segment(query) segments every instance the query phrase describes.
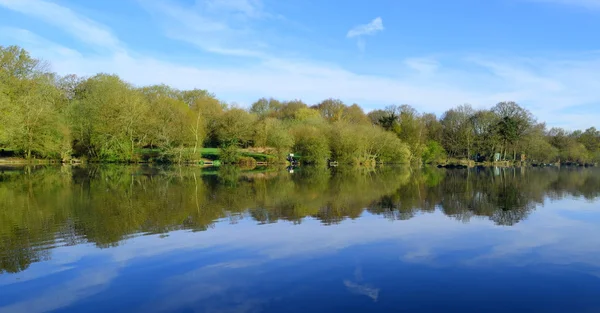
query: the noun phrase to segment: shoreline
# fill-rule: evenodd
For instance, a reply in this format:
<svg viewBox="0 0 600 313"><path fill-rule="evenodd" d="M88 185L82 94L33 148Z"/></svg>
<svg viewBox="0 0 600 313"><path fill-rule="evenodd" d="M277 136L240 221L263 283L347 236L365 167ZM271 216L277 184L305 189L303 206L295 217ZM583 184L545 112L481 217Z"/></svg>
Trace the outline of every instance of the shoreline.
<svg viewBox="0 0 600 313"><path fill-rule="evenodd" d="M202 167L218 167L224 165L231 165L243 167L247 167L251 165L255 167L282 166L290 166L290 162L280 163L273 163L256 161L251 164L243 162L228 164L222 163L218 160L205 160L191 161L179 163L175 162L155 162L149 161L127 162L108 162L100 161L84 162L79 160L66 162L56 159L37 159L29 160L22 158L9 157L11 158L0 158L0 165L5 166L52 165L84 165L91 164L104 165L109 164L122 165L192 165ZM563 166L594 167L599 165L596 163L577 163L573 162L541 163L514 161L484 162L480 162L461 160L452 160L454 161L424 164L418 165L421 167L431 166L439 168L452 169L484 167L559 167ZM329 167L345 166L372 167L372 165L330 162ZM374 166L407 165L413 165L409 164L389 163L378 163ZM311 166L309 163L300 166Z"/></svg>

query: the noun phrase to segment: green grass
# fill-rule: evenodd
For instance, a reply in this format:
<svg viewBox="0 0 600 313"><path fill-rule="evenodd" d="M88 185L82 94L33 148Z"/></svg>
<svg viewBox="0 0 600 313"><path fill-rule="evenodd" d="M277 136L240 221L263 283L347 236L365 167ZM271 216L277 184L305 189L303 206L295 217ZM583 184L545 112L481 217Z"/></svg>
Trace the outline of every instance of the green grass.
<svg viewBox="0 0 600 313"><path fill-rule="evenodd" d="M220 152L218 148L202 148L201 150L201 154L202 158L205 158L211 160L215 160L219 159Z"/></svg>
<svg viewBox="0 0 600 313"><path fill-rule="evenodd" d="M275 156L263 153L259 153L244 151L241 148L240 155L242 157L250 157L254 158L257 162L271 162L275 160ZM207 148L209 147L200 149L201 158L213 161L220 159L220 152L219 148ZM156 159L160 154L160 149L156 148L151 149L147 148L143 148L137 150L143 160Z"/></svg>
<svg viewBox="0 0 600 313"><path fill-rule="evenodd" d="M274 156L266 154L258 153L247 152L243 152L240 154L244 157L251 157L255 159L256 161L261 162L265 162L272 161L276 158Z"/></svg>
<svg viewBox="0 0 600 313"><path fill-rule="evenodd" d="M269 154L249 152L245 151L241 151L240 154L243 157L250 157L254 158L257 162L266 162L271 161L276 158ZM219 159L220 152L218 148L202 148L201 151L202 157L207 159L214 160Z"/></svg>

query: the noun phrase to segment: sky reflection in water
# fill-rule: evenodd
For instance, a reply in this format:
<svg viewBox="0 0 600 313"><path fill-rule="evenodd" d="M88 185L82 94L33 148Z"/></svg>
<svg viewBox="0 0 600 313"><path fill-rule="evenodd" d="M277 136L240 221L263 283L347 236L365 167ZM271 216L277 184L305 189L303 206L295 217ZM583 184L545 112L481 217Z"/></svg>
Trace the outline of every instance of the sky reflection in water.
<svg viewBox="0 0 600 313"><path fill-rule="evenodd" d="M233 173L231 177L205 170L124 168L39 170L29 175L11 172L3 174L0 186L2 200L2 265L5 272L0 275L0 312L387 312L391 311L530 312L595 312L600 310L600 212L595 198L600 194L600 172L595 169L553 169L445 171L434 169L409 172L405 169L387 169L371 172L348 170L296 173Z"/></svg>

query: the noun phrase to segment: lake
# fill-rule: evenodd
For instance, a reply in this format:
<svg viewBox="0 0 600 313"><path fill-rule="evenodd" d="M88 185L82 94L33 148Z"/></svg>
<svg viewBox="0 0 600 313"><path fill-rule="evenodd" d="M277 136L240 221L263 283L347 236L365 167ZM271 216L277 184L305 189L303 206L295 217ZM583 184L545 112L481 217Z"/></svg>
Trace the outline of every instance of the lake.
<svg viewBox="0 0 600 313"><path fill-rule="evenodd" d="M0 312L360 312L600 312L600 168L483 168L447 170L434 168L326 169L306 167L293 170L261 169L245 171L237 167L224 167L218 170L186 167L114 166L0 168Z"/></svg>

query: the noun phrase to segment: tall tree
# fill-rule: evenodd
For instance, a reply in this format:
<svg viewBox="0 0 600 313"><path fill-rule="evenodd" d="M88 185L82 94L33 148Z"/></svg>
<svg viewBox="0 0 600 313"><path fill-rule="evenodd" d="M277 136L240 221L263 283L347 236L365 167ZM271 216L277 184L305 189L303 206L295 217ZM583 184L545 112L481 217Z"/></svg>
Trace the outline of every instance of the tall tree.
<svg viewBox="0 0 600 313"><path fill-rule="evenodd" d="M256 117L243 109L237 108L232 108L221 115L218 120L218 125L216 133L221 146L245 146L252 140L253 132L253 127Z"/></svg>
<svg viewBox="0 0 600 313"><path fill-rule="evenodd" d="M470 105L462 105L447 111L443 115L441 121L443 128L443 140L445 148L451 156L471 158L472 156L472 149L474 142L474 137L473 124L471 119L474 113L474 111Z"/></svg>
<svg viewBox="0 0 600 313"><path fill-rule="evenodd" d="M400 106L390 106L386 108L388 115L382 123L384 128L393 130L403 142L409 146L413 160L420 162L425 146L427 136L425 124L420 114L412 107L408 105L402 105Z"/></svg>
<svg viewBox="0 0 600 313"><path fill-rule="evenodd" d="M265 118L272 115L276 114L277 111L281 109L282 105L280 101L272 98L268 99L266 98L262 98L257 101L251 105L250 113L256 114L260 118Z"/></svg>
<svg viewBox="0 0 600 313"><path fill-rule="evenodd" d="M54 76L46 71L43 62L33 58L23 49L13 46L4 48L0 46L0 123L1 139L7 147L22 153L29 159L34 156L68 158L70 154L69 143L69 132L60 113L60 107L61 99L59 91L55 88L53 80Z"/></svg>
<svg viewBox="0 0 600 313"><path fill-rule="evenodd" d="M513 152L513 159L516 160L516 157L518 144L527 130L535 123L535 120L530 112L514 102L500 102L493 107L492 110L499 118L498 127L498 133L503 143L504 149L504 158L506 158L507 151L512 148Z"/></svg>
<svg viewBox="0 0 600 313"><path fill-rule="evenodd" d="M146 144L150 137L150 130L148 126L148 118L150 110L148 103L141 92L114 75L99 74L86 80L78 87L70 118L77 150L91 158L97 158L105 160L124 161L136 160L138 156L136 150Z"/></svg>
<svg viewBox="0 0 600 313"><path fill-rule="evenodd" d="M173 89L165 85L148 86L141 89L147 100L152 114L150 113L147 121L149 130L149 137L148 141L161 148L166 158L171 159L175 159L179 162L192 159L199 159L198 149L202 146L205 130L204 120L201 114L193 110L181 99L179 90Z"/></svg>
<svg viewBox="0 0 600 313"><path fill-rule="evenodd" d="M342 120L343 115L346 109L346 105L340 100L331 98L323 101L316 105L314 108L318 110L324 118L330 122L334 122Z"/></svg>
<svg viewBox="0 0 600 313"><path fill-rule="evenodd" d="M197 123L194 131L199 134L204 133L208 145L213 147L217 145L217 134L216 134L220 117L228 106L225 103L218 100L215 95L205 90L198 89L180 91L180 97L195 113ZM197 141L196 149L203 145ZM196 139L200 140L202 138L199 137Z"/></svg>
<svg viewBox="0 0 600 313"><path fill-rule="evenodd" d="M498 123L499 119L497 115L490 110L478 110L471 117L471 123L473 128L474 138L474 148L481 157L490 160L494 160L494 154L500 151L502 143L498 133Z"/></svg>
<svg viewBox="0 0 600 313"><path fill-rule="evenodd" d="M343 112L342 115L342 120L354 124L366 124L370 123L370 120L359 105L357 104L353 104L350 106L345 107Z"/></svg>

